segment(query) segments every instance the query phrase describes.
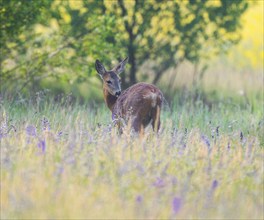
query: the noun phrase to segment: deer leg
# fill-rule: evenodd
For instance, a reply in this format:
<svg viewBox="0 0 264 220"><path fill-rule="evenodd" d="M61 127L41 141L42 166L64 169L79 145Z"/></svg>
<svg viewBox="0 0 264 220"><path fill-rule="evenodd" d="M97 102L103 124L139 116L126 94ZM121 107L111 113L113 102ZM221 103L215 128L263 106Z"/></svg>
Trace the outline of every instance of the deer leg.
<svg viewBox="0 0 264 220"><path fill-rule="evenodd" d="M160 106L156 106L158 107L152 109L152 115L151 113L152 119L152 125L153 131L158 132L160 127Z"/></svg>
<svg viewBox="0 0 264 220"><path fill-rule="evenodd" d="M135 132L139 133L143 133L144 129L144 127L142 123L141 122L140 118L136 118L133 120L132 127L135 131Z"/></svg>

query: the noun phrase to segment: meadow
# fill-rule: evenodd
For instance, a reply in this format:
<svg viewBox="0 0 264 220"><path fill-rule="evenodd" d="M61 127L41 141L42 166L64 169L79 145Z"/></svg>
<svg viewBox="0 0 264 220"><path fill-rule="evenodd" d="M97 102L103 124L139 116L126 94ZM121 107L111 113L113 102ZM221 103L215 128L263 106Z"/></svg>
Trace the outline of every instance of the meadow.
<svg viewBox="0 0 264 220"><path fill-rule="evenodd" d="M148 128L143 138L126 130L122 136L117 135L116 129L111 122L110 112L101 104L82 104L72 101L71 96L61 96L55 101L46 94L41 92L29 99L18 98L14 100L7 96L1 98L1 219L155 219L177 218L182 219L212 218L225 219L263 219L263 114L261 108L253 110L248 106L218 103L210 109L199 100L193 101L188 97L183 101L177 101L163 109L161 130L157 135Z"/></svg>
<svg viewBox="0 0 264 220"><path fill-rule="evenodd" d="M0 193L0 219L264 219L264 114L263 59L263 1L246 1L251 4L241 18L237 37L241 31L241 41L236 45L228 45L237 34L226 24L235 25L241 12L232 10L238 7L231 1L200 1L188 5L188 1L158 1L161 7L157 13L151 1L56 1L3 1L0 12L4 30L1 40L0 105L0 165L1 170ZM103 102L102 83L94 68L95 59L100 59L109 68L117 63L120 58L128 56L131 43L126 32L127 24L135 18L132 29L138 32L132 42L138 53L134 57L138 63L137 80L151 82L157 72L153 71L159 60L167 61L176 55L177 59L169 62L171 68L165 68L162 76L156 84L163 92L167 100L162 110L160 131L156 135L149 126L143 137L135 134L127 127L120 136L111 120L111 113ZM198 63L185 55L196 51L193 44L204 38L190 38L206 31L210 35L199 48L202 53ZM212 17L224 22L224 14L228 15L225 28L212 29L217 23L203 23L212 11L216 10ZM175 31L172 24L174 16L185 25ZM127 10L127 16L122 15L117 2ZM123 76L128 80L131 67L130 63ZM146 44L152 41L156 49L150 51ZM163 47L164 40L170 42L169 50ZM217 7L224 3L230 3L231 7ZM174 15L174 2L180 10ZM204 12L203 17L196 15L196 10ZM180 65L176 64L181 56L185 59ZM171 40L170 29L175 36ZM179 17L187 12L190 16ZM218 48L222 53L213 53ZM140 60L141 56L151 60ZM142 5L135 8L136 2ZM146 27L141 30L144 22Z"/></svg>

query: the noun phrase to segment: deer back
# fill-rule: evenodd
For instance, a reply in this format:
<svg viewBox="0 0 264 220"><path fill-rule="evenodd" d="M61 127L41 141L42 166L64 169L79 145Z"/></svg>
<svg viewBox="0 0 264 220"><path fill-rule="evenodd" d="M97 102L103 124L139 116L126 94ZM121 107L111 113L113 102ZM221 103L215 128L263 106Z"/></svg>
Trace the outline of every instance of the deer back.
<svg viewBox="0 0 264 220"><path fill-rule="evenodd" d="M140 130L140 127L146 127L152 120L154 124L158 119L158 128L160 121L159 123L160 112L162 104L163 96L162 92L155 86L150 84L144 83L138 83L123 91L118 98L114 106L112 113L115 118L121 117L127 121L131 120L132 126L136 130Z"/></svg>

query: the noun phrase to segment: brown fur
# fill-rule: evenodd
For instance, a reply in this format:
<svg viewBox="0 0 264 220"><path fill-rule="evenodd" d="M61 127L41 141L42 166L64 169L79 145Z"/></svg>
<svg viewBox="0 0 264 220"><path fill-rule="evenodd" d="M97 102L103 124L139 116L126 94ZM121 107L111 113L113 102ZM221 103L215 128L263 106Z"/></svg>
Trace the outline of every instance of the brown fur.
<svg viewBox="0 0 264 220"><path fill-rule="evenodd" d="M126 58L119 64L115 68L110 71L106 71L103 65L97 60L95 64L95 68L101 77L103 81L103 85L104 99L108 107L112 113L112 119L118 119L122 118L127 124L131 123L131 127L137 132L143 132L145 127L151 122L154 131L158 131L160 127L160 115L163 97L162 93L156 86L146 83L138 83L130 87L124 91L120 94L121 90L120 83L120 78L118 74L124 70L124 67L127 62L128 58Z"/></svg>
<svg viewBox="0 0 264 220"><path fill-rule="evenodd" d="M125 119L128 123L130 120L132 126L136 132L141 132L152 120L152 126L154 131L158 131L160 126L160 113L162 102L163 95L159 89L155 86L150 84L144 83L138 83L123 91L117 99L112 109L112 113L116 116Z"/></svg>
<svg viewBox="0 0 264 220"><path fill-rule="evenodd" d="M104 88L103 91L105 103L106 103L108 108L112 111L113 111L113 108L116 103L117 99L117 98L118 97L114 96L107 91L108 90Z"/></svg>

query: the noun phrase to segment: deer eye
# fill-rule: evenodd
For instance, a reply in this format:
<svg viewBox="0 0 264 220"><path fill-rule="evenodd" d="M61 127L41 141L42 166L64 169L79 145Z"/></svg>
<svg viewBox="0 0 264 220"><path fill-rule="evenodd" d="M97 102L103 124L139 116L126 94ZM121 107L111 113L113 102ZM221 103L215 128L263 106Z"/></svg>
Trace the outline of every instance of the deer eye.
<svg viewBox="0 0 264 220"><path fill-rule="evenodd" d="M105 82L109 83L107 84L111 84L113 83L109 80Z"/></svg>

